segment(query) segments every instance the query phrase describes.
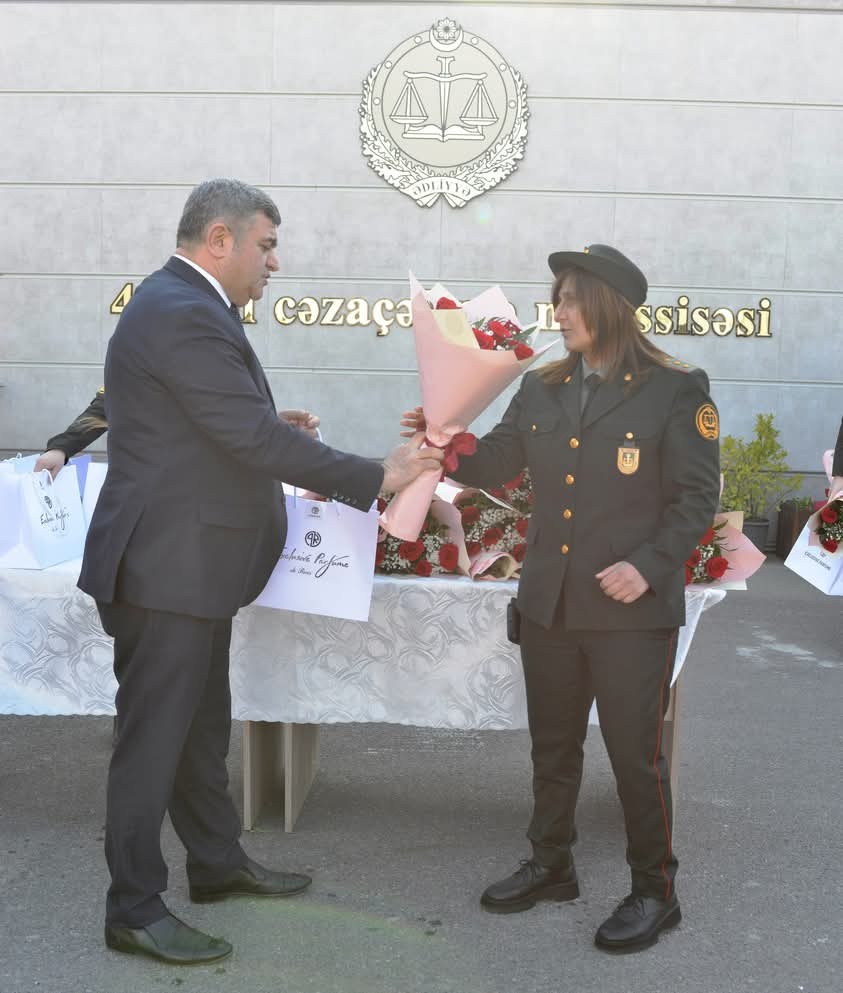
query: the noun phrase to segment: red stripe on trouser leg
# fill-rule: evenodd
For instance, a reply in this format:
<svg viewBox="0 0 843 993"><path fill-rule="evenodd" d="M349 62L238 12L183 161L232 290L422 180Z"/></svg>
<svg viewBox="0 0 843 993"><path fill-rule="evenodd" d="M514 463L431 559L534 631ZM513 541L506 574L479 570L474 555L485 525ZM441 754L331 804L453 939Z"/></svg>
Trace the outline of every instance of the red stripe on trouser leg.
<svg viewBox="0 0 843 993"><path fill-rule="evenodd" d="M670 818L668 814L663 791L661 778L658 768L658 760L661 750L661 744L664 721L664 714L666 710L664 695L666 684L669 694L669 686L668 681L672 675L675 656L675 649L678 631L674 631L668 643L666 658L665 672L659 689L659 719L656 746L652 764L656 774L659 797L664 823L667 846L667 852L661 866L661 871L665 878L666 884L664 899L670 899L672 881L666 870L666 864L672 853L672 840L670 826Z"/></svg>

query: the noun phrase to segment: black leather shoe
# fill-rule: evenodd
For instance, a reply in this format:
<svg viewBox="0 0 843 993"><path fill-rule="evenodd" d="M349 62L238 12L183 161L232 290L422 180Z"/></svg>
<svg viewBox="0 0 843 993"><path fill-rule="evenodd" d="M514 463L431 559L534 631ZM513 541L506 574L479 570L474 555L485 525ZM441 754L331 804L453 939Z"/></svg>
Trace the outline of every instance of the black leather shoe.
<svg viewBox="0 0 843 993"><path fill-rule="evenodd" d="M224 880L218 883L203 885L191 884L189 889L191 901L198 903L214 902L232 896L250 895L254 896L287 897L301 892L311 885L312 879L307 875L268 870L250 859L246 865Z"/></svg>
<svg viewBox="0 0 843 993"><path fill-rule="evenodd" d="M498 913L513 913L531 909L539 900L568 901L576 899L580 894L575 870L572 864L565 869L557 868L548 868L533 860L521 860L519 869L511 875L487 888L481 897L481 906L488 911Z"/></svg>
<svg viewBox="0 0 843 993"><path fill-rule="evenodd" d="M661 931L674 927L681 921L681 910L675 894L667 901L632 893L621 902L614 912L598 929L595 936L595 944L603 950L622 953L639 951L651 946L656 942Z"/></svg>
<svg viewBox="0 0 843 993"><path fill-rule="evenodd" d="M140 928L134 928L105 924L105 943L111 949L125 953L146 955L167 963L188 965L214 962L231 955L233 945L222 939L213 937L191 927L169 913L166 917Z"/></svg>

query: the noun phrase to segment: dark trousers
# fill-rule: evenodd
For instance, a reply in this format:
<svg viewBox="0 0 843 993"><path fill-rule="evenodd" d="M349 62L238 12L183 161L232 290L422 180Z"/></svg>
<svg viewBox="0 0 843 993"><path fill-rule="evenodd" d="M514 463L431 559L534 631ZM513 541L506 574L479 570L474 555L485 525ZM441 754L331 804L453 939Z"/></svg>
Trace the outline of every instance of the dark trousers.
<svg viewBox="0 0 843 993"><path fill-rule="evenodd" d="M627 837L627 855L634 892L665 899L672 893L677 864L672 848L672 807L668 766L662 751L661 738L675 656L677 630L619 631L566 631L559 611L550 631L522 618L521 645L532 747L534 810L528 831L536 861L549 866L568 866L571 861L570 842L583 765L583 750L590 707L596 697L601 730L613 769L624 814Z"/></svg>
<svg viewBox="0 0 843 993"><path fill-rule="evenodd" d="M239 843L241 826L228 789L227 758L231 724L229 677L230 619L211 620L140 608L125 603L97 604L105 631L114 637L114 668L119 687L116 698L119 733L111 760L108 777L105 850L112 881L107 896L106 922L138 928L163 917L167 912L159 893L167 888L167 868L160 849L160 832L166 811L187 852L187 870L190 881L199 884L220 880L244 864L247 858Z"/></svg>

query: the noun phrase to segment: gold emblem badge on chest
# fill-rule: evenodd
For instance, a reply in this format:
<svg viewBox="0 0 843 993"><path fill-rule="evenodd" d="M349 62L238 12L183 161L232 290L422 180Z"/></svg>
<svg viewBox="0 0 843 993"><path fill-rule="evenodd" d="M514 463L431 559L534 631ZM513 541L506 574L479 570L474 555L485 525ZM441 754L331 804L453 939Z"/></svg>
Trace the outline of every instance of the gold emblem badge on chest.
<svg viewBox="0 0 843 993"><path fill-rule="evenodd" d="M618 470L625 475L633 475L638 469L639 465L640 451L634 442L634 436L631 432L627 432L625 439L625 443L618 447L617 462Z"/></svg>

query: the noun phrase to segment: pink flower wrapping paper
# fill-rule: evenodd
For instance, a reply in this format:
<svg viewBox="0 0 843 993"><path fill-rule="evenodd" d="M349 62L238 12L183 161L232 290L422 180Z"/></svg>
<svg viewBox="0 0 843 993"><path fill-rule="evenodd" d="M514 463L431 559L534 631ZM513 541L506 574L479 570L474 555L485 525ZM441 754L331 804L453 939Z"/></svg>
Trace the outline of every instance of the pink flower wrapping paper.
<svg viewBox="0 0 843 993"><path fill-rule="evenodd" d="M428 296L411 272L410 281L412 316L422 403L426 424L426 438L435 446L444 448L470 425L502 391L529 368L555 341L537 350L528 358L519 360L512 351L481 349L474 338L470 323L493 316L504 318L521 327L513 309L498 286L488 289L455 309L433 310L430 300L445 296L455 299L444 287L434 286ZM417 539L441 473L428 470L395 497L381 515L380 524L388 533L405 540Z"/></svg>

